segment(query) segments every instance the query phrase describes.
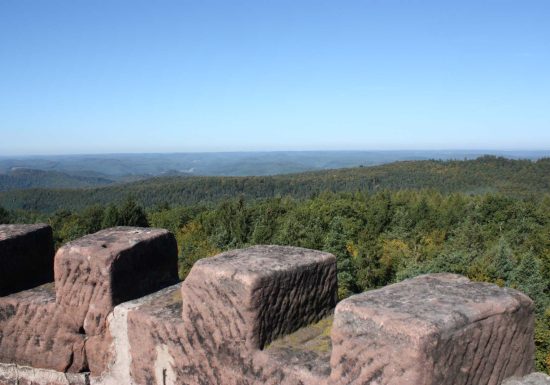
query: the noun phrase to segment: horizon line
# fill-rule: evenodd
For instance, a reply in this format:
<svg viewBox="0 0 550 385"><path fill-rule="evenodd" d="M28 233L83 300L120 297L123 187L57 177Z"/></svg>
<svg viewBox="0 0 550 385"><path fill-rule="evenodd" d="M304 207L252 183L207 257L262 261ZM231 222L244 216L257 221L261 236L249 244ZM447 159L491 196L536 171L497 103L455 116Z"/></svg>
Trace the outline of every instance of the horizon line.
<svg viewBox="0 0 550 385"><path fill-rule="evenodd" d="M435 153L445 152L452 153L460 153L469 152L478 154L493 155L490 153L546 153L550 154L550 148L546 149L493 149L489 148L481 149L470 149L466 148L456 149L450 149L442 148L440 149L385 149L381 150L369 149L296 149L264 150L260 149L256 150L221 150L185 151L164 151L141 152L137 151L119 152L93 152L71 153L26 153L6 155L0 155L0 157L5 159L21 157L60 157L83 156L110 156L133 155L167 155L190 154L235 154L258 153L399 153L412 152Z"/></svg>

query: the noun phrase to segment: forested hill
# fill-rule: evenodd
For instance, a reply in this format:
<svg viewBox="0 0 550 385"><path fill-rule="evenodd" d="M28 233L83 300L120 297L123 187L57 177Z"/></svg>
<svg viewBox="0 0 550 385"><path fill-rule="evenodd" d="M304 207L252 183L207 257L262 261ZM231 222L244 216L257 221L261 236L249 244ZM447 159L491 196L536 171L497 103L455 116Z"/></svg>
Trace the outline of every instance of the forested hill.
<svg viewBox="0 0 550 385"><path fill-rule="evenodd" d="M0 206L10 209L21 209L45 212L51 212L61 209L80 209L95 204L119 203L130 195L147 208L162 204L178 205L215 202L240 195L250 199L280 196L291 196L297 198L307 198L324 191L345 192L409 189L433 189L444 193L459 192L477 194L496 192L512 196L527 196L550 192L550 158L544 158L536 161L516 160L490 156L485 156L474 160L456 161L413 161L397 162L385 165L272 176L246 177L161 177L135 182L97 188L77 189L34 189L0 192Z"/></svg>
<svg viewBox="0 0 550 385"><path fill-rule="evenodd" d="M115 183L114 181L101 175L96 175L91 172L84 172L71 174L69 173L22 168L15 168L4 173L0 173L0 191L35 188L79 188L101 186Z"/></svg>

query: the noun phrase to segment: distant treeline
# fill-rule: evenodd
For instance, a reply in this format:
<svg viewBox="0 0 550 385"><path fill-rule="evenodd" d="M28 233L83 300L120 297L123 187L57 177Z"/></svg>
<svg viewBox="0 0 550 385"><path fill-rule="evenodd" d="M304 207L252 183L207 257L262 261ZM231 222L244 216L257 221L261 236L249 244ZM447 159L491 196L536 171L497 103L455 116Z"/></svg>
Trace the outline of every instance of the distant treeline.
<svg viewBox="0 0 550 385"><path fill-rule="evenodd" d="M129 195L146 208L151 208L162 204L179 205L211 204L238 196L248 199L256 199L277 197L310 198L323 192L373 192L385 189L432 189L441 193L460 192L469 194L498 193L516 197L524 197L550 192L550 157L535 161L510 159L485 156L475 160L459 161L415 161L399 162L378 166L260 177L162 177L98 188L74 189L34 189L0 192L0 205L6 208L51 213L61 209L80 210L94 204L121 204Z"/></svg>

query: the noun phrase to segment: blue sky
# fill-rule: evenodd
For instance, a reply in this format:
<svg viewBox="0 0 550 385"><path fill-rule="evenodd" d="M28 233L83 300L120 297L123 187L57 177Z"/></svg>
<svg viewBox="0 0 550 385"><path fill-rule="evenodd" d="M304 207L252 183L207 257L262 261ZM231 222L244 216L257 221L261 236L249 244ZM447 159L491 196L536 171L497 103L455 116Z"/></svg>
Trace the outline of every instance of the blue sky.
<svg viewBox="0 0 550 385"><path fill-rule="evenodd" d="M341 1L238 1L4 0L0 2L0 155L79 153L335 149L343 150L434 149L550 149L550 0L507 0L405 1L385 0Z"/></svg>

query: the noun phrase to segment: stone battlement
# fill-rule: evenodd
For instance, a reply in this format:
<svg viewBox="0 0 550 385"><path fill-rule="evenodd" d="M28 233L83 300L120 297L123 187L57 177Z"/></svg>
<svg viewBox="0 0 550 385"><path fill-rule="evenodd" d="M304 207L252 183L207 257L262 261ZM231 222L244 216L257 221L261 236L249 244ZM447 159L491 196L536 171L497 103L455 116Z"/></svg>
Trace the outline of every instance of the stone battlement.
<svg viewBox="0 0 550 385"><path fill-rule="evenodd" d="M44 225L0 225L0 385L30 384L43 385L72 384L211 385L343 385L347 384L404 385L497 385L533 371L533 302L519 291L473 281L451 274L427 275L353 296L337 304L336 258L331 254L294 247L260 246L226 252L197 262L183 284L177 280L177 249L174 237L167 230L121 227L107 229L66 244L54 256L51 229ZM546 377L528 376L525 383L535 378L545 385Z"/></svg>

